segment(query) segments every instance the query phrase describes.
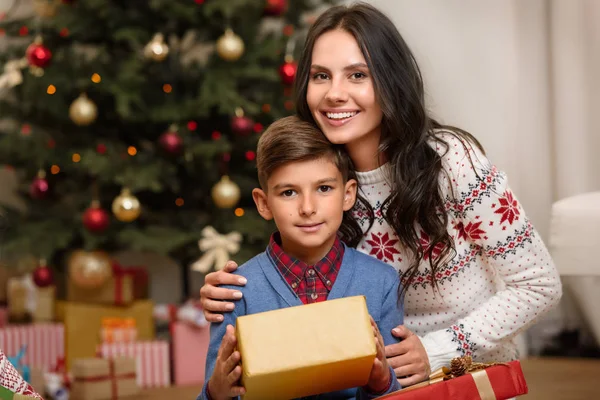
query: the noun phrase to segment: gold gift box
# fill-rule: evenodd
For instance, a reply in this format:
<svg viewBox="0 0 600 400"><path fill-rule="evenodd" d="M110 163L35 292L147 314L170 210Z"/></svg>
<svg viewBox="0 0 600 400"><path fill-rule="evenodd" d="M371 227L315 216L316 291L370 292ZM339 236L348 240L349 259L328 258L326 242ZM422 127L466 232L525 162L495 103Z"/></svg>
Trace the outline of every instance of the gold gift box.
<svg viewBox="0 0 600 400"><path fill-rule="evenodd" d="M74 360L72 370L73 380L70 394L73 399L80 400L107 400L134 395L139 393L139 388L136 382L136 360L132 358L119 357L112 360L97 358L80 359Z"/></svg>
<svg viewBox="0 0 600 400"><path fill-rule="evenodd" d="M134 319L138 331L137 340L152 340L155 336L153 316L153 303L148 300L137 301L126 307L108 306L61 301L57 302L56 316L58 320L63 322L65 327L65 359L67 370L71 367L73 360L79 358L90 358L95 356L97 345L101 343L100 333L102 326L102 320L106 318L130 318Z"/></svg>
<svg viewBox="0 0 600 400"><path fill-rule="evenodd" d="M246 390L245 400L290 399L349 388L363 386L367 383L376 354L375 340L364 296L350 297L238 317L236 323L236 331L238 346L242 360L242 383Z"/></svg>
<svg viewBox="0 0 600 400"><path fill-rule="evenodd" d="M29 293L29 289L24 282L22 277L14 277L9 279L7 284L8 302L8 310L9 318L12 323L21 323L33 321L36 322L50 322L54 320L54 313L56 293L56 287L50 286L41 288L36 286L33 290L33 293ZM32 310L27 309L29 306L33 306ZM28 304L30 300L34 300L32 304Z"/></svg>
<svg viewBox="0 0 600 400"><path fill-rule="evenodd" d="M67 301L93 303L111 305L130 305L134 300L134 284L133 277L128 275L116 276L112 275L105 284L98 288L93 289L81 288L76 283L69 279L67 283Z"/></svg>

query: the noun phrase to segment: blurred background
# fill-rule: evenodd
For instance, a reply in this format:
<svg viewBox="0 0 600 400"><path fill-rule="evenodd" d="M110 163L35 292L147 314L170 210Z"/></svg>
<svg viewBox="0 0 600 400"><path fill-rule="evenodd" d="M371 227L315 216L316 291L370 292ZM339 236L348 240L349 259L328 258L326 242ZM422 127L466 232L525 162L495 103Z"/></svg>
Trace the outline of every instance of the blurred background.
<svg viewBox="0 0 600 400"><path fill-rule="evenodd" d="M94 336L90 343L71 343L34 361L46 368L57 369L56 358L94 355L99 331L109 335L135 332L137 338L179 339L179 348L170 347L174 383L198 383L182 371L186 349L205 343L188 325L206 326L193 304L206 273L230 258L241 261L263 249L272 227L256 215L249 191L255 186L254 149L259 135L272 121L293 111L291 92L296 58L310 22L334 1L304 0L200 0L119 2L95 0L0 0L0 163L0 241L0 302L4 303L5 324L62 321L47 328L67 337ZM600 314L596 305L600 299L600 262L594 251L600 244L600 158L593 155L600 146L600 78L600 1L592 0L370 0L391 17L414 52L424 75L429 110L441 121L470 131L482 142L491 160L508 174L510 185L552 252L565 285L562 305L521 336L522 355L599 358ZM82 321L92 312L99 316L93 325ZM174 330L173 320L188 322ZM143 386L162 385L149 379ZM153 322L140 322L151 314Z"/></svg>

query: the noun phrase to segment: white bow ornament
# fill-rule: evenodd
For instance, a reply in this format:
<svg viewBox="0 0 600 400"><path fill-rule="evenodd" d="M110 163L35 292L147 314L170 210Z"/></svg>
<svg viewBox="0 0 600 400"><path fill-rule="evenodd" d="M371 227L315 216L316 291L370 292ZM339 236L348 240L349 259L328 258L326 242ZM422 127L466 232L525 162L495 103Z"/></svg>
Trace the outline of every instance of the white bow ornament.
<svg viewBox="0 0 600 400"><path fill-rule="evenodd" d="M13 60L7 62L4 66L4 73L0 77L0 89L11 88L21 84L23 80L23 76L21 70L28 65L27 61L24 57L23 59Z"/></svg>
<svg viewBox="0 0 600 400"><path fill-rule="evenodd" d="M204 253L201 258L191 265L191 270L206 273L215 265L215 269L222 269L230 258L230 255L237 253L240 249L240 244L243 236L240 233L235 231L225 235L219 234L212 226L207 226L202 231L203 238L198 241L200 250Z"/></svg>

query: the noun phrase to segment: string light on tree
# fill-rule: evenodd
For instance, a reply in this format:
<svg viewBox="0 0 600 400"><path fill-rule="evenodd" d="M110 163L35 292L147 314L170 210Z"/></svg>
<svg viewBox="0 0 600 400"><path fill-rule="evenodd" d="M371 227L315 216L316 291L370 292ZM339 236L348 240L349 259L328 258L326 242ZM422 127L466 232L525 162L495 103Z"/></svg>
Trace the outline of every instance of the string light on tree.
<svg viewBox="0 0 600 400"><path fill-rule="evenodd" d="M89 231L93 233L101 233L105 231L109 226L110 222L110 217L107 211L102 208L98 200L93 200L89 208L87 208L83 214L83 218L82 219L84 227Z"/></svg>
<svg viewBox="0 0 600 400"><path fill-rule="evenodd" d="M223 35L217 40L216 45L217 52L221 58L227 61L236 61L243 55L245 47L243 40L230 29L227 29Z"/></svg>
<svg viewBox="0 0 600 400"><path fill-rule="evenodd" d="M119 221L126 222L131 222L138 218L141 213L141 205L139 201L136 196L134 196L128 188L123 188L120 195L116 197L113 201L112 206L112 211L115 216Z"/></svg>
<svg viewBox="0 0 600 400"><path fill-rule="evenodd" d="M92 124L96 120L97 116L97 107L95 103L87 97L86 93L82 93L78 98L74 100L69 109L69 115L71 120L76 124L80 126L86 126Z"/></svg>
<svg viewBox="0 0 600 400"><path fill-rule="evenodd" d="M254 121L244 115L244 111L241 107L237 107L235 111L235 115L231 121L231 128L234 133L245 136L251 133L254 127Z"/></svg>
<svg viewBox="0 0 600 400"><path fill-rule="evenodd" d="M218 183L212 188L211 193L212 198L217 207L222 208L231 208L235 206L238 202L240 198L241 192L239 186L234 182L225 174Z"/></svg>
<svg viewBox="0 0 600 400"><path fill-rule="evenodd" d="M150 42L148 42L144 48L144 56L149 59L159 62L163 61L168 56L169 52L169 48L167 44L164 40L164 35L161 33L156 33Z"/></svg>
<svg viewBox="0 0 600 400"><path fill-rule="evenodd" d="M37 199L42 199L46 197L48 193L49 189L49 185L46 179L46 173L44 170L40 170L30 185L30 194L32 198Z"/></svg>

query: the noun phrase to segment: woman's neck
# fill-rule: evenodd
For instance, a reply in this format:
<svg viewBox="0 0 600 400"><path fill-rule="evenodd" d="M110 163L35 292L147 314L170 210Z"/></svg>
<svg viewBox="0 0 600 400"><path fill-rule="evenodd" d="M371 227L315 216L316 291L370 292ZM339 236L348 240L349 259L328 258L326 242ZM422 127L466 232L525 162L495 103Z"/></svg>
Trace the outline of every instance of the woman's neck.
<svg viewBox="0 0 600 400"><path fill-rule="evenodd" d="M357 172L366 172L374 170L384 164L387 160L385 154L379 151L380 134L372 133L363 136L363 137L353 142L345 144L345 146Z"/></svg>

